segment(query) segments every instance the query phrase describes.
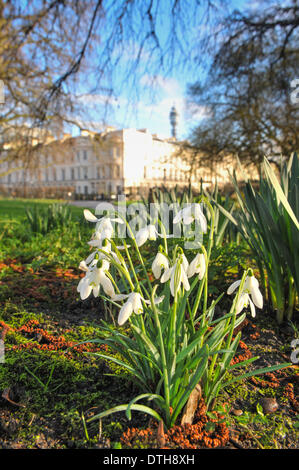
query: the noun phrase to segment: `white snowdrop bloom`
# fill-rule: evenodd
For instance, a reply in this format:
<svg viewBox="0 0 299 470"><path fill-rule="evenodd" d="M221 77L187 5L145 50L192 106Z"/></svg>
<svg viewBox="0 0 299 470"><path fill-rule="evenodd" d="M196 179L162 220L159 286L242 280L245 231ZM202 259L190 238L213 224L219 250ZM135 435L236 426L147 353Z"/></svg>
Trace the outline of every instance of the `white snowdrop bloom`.
<svg viewBox="0 0 299 470"><path fill-rule="evenodd" d="M151 224L137 231L135 239L138 247L142 246L148 240L156 240L159 234L155 226Z"/></svg>
<svg viewBox="0 0 299 470"><path fill-rule="evenodd" d="M115 294L114 288L112 283L108 276L106 275L106 271L108 271L110 265L108 261L103 259L101 262L101 266L99 269L96 264L88 267L85 261L80 263L81 267L86 273L85 277L81 279L77 287L77 290L80 294L81 300L85 300L92 292L95 297L99 296L100 287L102 287L106 295L113 297Z"/></svg>
<svg viewBox="0 0 299 470"><path fill-rule="evenodd" d="M95 232L94 243L96 243L96 240L110 239L113 237L114 233L114 229L112 223L113 222L124 223L122 219L118 218L112 218L105 216L99 219L87 209L84 210L84 215L86 219L90 222L96 223ZM92 246L96 246L98 245L94 245Z"/></svg>
<svg viewBox="0 0 299 470"><path fill-rule="evenodd" d="M263 298L261 293L259 289L259 283L257 279L252 275L248 275L245 280L242 292L240 294L239 300L236 306L236 314L240 313L244 307L247 307L249 302L252 316L255 317L255 306L261 309L263 308ZM241 280L237 280L228 288L227 292L230 296L241 284Z"/></svg>
<svg viewBox="0 0 299 470"><path fill-rule="evenodd" d="M163 253L159 252L158 252L152 264L152 271L156 279L159 279L161 276L163 268L164 270L169 268L169 262L167 258Z"/></svg>
<svg viewBox="0 0 299 470"><path fill-rule="evenodd" d="M205 232L207 231L207 223L206 218L202 211L201 206L199 203L190 203L185 207L178 212L174 218L173 221L174 224L178 223L182 220L184 224L189 225L195 220L199 221L202 231Z"/></svg>
<svg viewBox="0 0 299 470"><path fill-rule="evenodd" d="M188 268L187 274L188 278L193 276L194 274L198 274L199 280L203 279L206 269L206 264L205 257L203 253L198 253L195 257L191 262Z"/></svg>
<svg viewBox="0 0 299 470"><path fill-rule="evenodd" d="M128 320L132 313L139 314L143 313L143 308L142 301L147 304L151 304L149 300L145 300L138 292L133 292L129 294L117 294L113 296L112 300L116 300L115 301L127 299L127 300L121 308L119 312L118 319L118 324L121 326ZM163 296L157 298L154 300L155 304L159 303L163 300Z"/></svg>
<svg viewBox="0 0 299 470"><path fill-rule="evenodd" d="M170 292L174 298L182 283L186 291L190 290L190 286L185 268L189 269L186 263L188 263L187 259L181 254L181 260L177 259L173 266L165 270L160 280L162 284L170 280Z"/></svg>

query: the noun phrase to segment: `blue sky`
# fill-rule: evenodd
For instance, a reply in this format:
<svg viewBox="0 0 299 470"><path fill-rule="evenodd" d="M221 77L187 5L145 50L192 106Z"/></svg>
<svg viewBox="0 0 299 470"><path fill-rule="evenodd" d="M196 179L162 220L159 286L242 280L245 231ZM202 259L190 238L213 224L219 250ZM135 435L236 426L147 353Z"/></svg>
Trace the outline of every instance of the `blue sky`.
<svg viewBox="0 0 299 470"><path fill-rule="evenodd" d="M82 94L80 101L88 111L87 126L95 129L99 128L99 123L104 117L107 124L119 128L127 127L146 128L151 132L168 138L171 132L169 118L170 109L174 104L179 114L178 123L178 139L188 138L191 130L207 113L207 108L197 107L190 102L186 107L186 92L188 84L193 83L200 76L203 71L191 66L184 67L176 66L169 71L158 68L156 63L152 62L154 57L148 55L148 51L144 50L140 60L139 68L130 74L127 73L134 62L139 45L129 41L125 50L121 52L121 59L113 72L113 76L108 78L106 84L109 89L109 79L113 83L114 93L108 96L105 92L95 92L92 96L83 86L81 90ZM168 35L171 24L171 18L165 14L158 25L159 39L166 48ZM190 41L198 35L198 30L202 27L200 23L195 23L181 32L182 35L186 34L186 40ZM241 8L248 3L244 0L235 0L230 2L230 8ZM93 127L90 122L94 123Z"/></svg>

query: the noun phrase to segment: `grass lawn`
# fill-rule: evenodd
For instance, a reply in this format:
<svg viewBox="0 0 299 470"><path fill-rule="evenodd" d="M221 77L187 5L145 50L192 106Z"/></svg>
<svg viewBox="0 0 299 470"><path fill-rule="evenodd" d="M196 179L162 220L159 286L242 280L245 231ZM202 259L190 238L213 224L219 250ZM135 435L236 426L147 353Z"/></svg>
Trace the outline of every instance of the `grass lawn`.
<svg viewBox="0 0 299 470"><path fill-rule="evenodd" d="M117 413L98 422L86 423L88 418L111 407L130 401L137 393L133 382L122 367L97 357L94 353L103 352L111 355L108 346L89 341L96 339L103 320L111 325L115 324L116 312L102 300L91 297L84 301L80 300L76 289L82 273L78 268L79 262L87 256L91 227L82 217L82 208L71 206L72 220L68 226L55 229L44 235L31 232L25 214L25 208L36 206L42 208L56 201L11 199L0 199L0 336L5 346L5 359L0 365L0 449L11 448L124 448L157 447L157 425L144 414L132 413L132 421L128 421L124 413ZM205 415L203 402L196 416L195 424L188 431L180 429L166 436L166 447L191 448L222 446L226 448L298 448L298 402L296 398L298 387L298 369L294 367L231 386L220 398L217 419ZM264 311L258 313L254 321L249 317L242 327L242 338L237 360L259 355L258 366L289 361L294 329L278 330L271 307L266 304ZM250 257L245 246L233 244L215 249L210 275L213 279L209 296L218 295L235 278L241 265L247 263ZM270 411L265 408L265 403L273 406ZM148 257L153 256L149 248Z"/></svg>

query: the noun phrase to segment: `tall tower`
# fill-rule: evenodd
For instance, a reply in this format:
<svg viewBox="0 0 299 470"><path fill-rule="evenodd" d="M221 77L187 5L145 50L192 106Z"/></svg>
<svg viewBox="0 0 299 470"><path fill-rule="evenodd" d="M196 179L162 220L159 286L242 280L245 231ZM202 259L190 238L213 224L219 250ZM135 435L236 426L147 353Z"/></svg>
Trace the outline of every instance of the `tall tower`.
<svg viewBox="0 0 299 470"><path fill-rule="evenodd" d="M169 116L170 118L171 129L171 133L172 137L176 139L177 135L177 123L178 113L175 107L176 106L172 106Z"/></svg>

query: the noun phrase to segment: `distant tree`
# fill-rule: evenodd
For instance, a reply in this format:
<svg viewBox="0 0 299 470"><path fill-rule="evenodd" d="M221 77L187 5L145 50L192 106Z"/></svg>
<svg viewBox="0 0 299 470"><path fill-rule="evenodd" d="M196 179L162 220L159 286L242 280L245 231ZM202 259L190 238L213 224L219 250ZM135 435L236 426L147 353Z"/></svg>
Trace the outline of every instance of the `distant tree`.
<svg viewBox="0 0 299 470"><path fill-rule="evenodd" d="M44 142L49 135L49 131L59 133L64 123L83 127L82 121L87 118L82 113L83 94L101 94L108 100L119 93L115 78L123 74L123 87L134 86L134 73L142 62L143 74L147 71L153 74L172 69L178 62L188 61L188 46L185 30L201 18L205 18L205 13L216 3L220 3L224 0L143 0L88 0L0 0L0 79L5 85L5 104L0 104L0 154L0 159L13 160L22 157L24 165L33 159L32 142ZM124 66L124 56L129 59Z"/></svg>
<svg viewBox="0 0 299 470"><path fill-rule="evenodd" d="M299 147L299 104L292 101L292 81L298 78L299 48L299 6L297 1L276 2L272 0L259 2L258 7L242 12L236 11L215 25L214 34L205 37L201 42L210 56L208 71L206 76L189 86L189 99L209 109L209 115L192 131L191 142L197 147L202 162L205 158L219 160L225 155L237 155L244 164L253 162L258 166L266 154L270 157L279 155L288 156Z"/></svg>

